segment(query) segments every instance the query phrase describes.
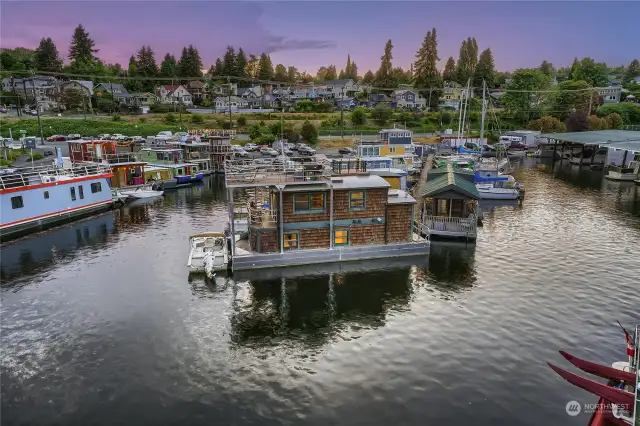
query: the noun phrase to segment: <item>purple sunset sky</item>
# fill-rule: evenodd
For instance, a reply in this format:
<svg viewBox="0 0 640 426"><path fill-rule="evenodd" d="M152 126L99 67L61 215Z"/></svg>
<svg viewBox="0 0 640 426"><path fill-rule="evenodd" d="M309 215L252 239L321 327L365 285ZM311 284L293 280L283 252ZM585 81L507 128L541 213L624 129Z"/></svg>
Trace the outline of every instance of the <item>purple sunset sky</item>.
<svg viewBox="0 0 640 426"><path fill-rule="evenodd" d="M0 46L6 48L21 46L35 48L42 37L52 37L62 55L66 56L74 27L81 23L89 32L100 51L97 55L107 62L118 62L126 66L130 55L146 44L151 45L159 63L167 51L179 57L182 46L192 44L198 48L206 68L231 45L253 53L270 52L274 64L293 65L314 75L320 66L331 64L343 69L348 53L358 65L361 75L368 69L377 70L386 39L393 39L393 66L408 67L428 30L435 26L438 32L440 67L450 55L456 59L461 41L468 37L476 37L480 49L492 48L498 70L538 66L544 58L557 66L569 65L575 57L589 56L612 65L626 64L640 56L637 31L624 17L640 17L640 2L543 2L512 1L508 2L455 1L439 2L358 1L349 2L325 1L248 2L178 1L5 1L0 2Z"/></svg>

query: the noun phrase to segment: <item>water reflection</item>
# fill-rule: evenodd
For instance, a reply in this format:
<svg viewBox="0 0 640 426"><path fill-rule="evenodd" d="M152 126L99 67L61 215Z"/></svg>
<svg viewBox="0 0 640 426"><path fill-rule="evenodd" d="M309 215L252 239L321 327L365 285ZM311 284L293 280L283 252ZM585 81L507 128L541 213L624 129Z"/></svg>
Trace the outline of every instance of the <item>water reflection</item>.
<svg viewBox="0 0 640 426"><path fill-rule="evenodd" d="M430 252L429 267L428 271L422 271L426 282L431 286L435 286L438 290L446 292L455 292L473 287L476 282L475 265L475 257L476 245L457 242L434 241L431 245Z"/></svg>

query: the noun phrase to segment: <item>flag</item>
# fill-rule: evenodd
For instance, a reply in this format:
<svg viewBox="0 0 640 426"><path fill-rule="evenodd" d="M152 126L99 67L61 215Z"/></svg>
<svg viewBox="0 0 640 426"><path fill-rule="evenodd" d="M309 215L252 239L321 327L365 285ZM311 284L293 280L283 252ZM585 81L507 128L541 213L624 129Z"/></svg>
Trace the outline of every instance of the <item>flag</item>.
<svg viewBox="0 0 640 426"><path fill-rule="evenodd" d="M631 336L629 332L621 325L619 321L617 321L619 325L622 329L625 335L625 338L627 346L627 355L631 357L635 357L635 345Z"/></svg>

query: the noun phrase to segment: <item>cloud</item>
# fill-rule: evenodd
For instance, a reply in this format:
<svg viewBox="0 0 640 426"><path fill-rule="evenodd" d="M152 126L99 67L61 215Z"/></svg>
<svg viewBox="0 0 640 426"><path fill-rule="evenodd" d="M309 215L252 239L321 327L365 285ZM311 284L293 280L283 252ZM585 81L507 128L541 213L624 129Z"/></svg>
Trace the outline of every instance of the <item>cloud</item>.
<svg viewBox="0 0 640 426"><path fill-rule="evenodd" d="M303 40L280 36L270 35L265 54L266 53L272 53L280 51L297 50L307 50L328 49L337 47L337 45L334 41L324 40Z"/></svg>

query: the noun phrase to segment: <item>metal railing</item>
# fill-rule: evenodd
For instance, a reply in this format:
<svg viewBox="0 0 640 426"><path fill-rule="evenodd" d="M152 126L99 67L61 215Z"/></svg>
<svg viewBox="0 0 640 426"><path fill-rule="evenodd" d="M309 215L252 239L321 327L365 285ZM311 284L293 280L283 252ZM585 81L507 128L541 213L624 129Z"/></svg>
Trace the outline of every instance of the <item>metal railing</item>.
<svg viewBox="0 0 640 426"><path fill-rule="evenodd" d="M134 153L125 153L103 154L99 156L94 153L87 154L82 154L82 161L91 162L111 164L125 163L132 162L137 162L139 161Z"/></svg>
<svg viewBox="0 0 640 426"><path fill-rule="evenodd" d="M635 343L635 352L634 367L636 372L635 395L635 399L634 403L635 405L633 413L634 417L634 421L633 426L640 426L640 325L635 326L635 338L633 343Z"/></svg>
<svg viewBox="0 0 640 426"><path fill-rule="evenodd" d="M293 183L309 183L325 181L329 181L331 177L331 170L326 163L318 163L298 164L290 161L266 163L249 160L227 160L225 163L225 183L228 185L267 185Z"/></svg>
<svg viewBox="0 0 640 426"><path fill-rule="evenodd" d="M474 215L467 218L435 216L424 216L423 219L424 226L426 226L432 233L436 234L439 232L447 232L463 234L469 234L476 233L477 229L477 221Z"/></svg>
<svg viewBox="0 0 640 426"><path fill-rule="evenodd" d="M67 180L76 177L97 175L111 173L111 169L108 165L98 164L84 164L80 165L75 165L70 168L63 168L51 166L44 166L32 168L16 169L15 173L7 173L0 175L0 189L23 187L45 183L55 182Z"/></svg>

